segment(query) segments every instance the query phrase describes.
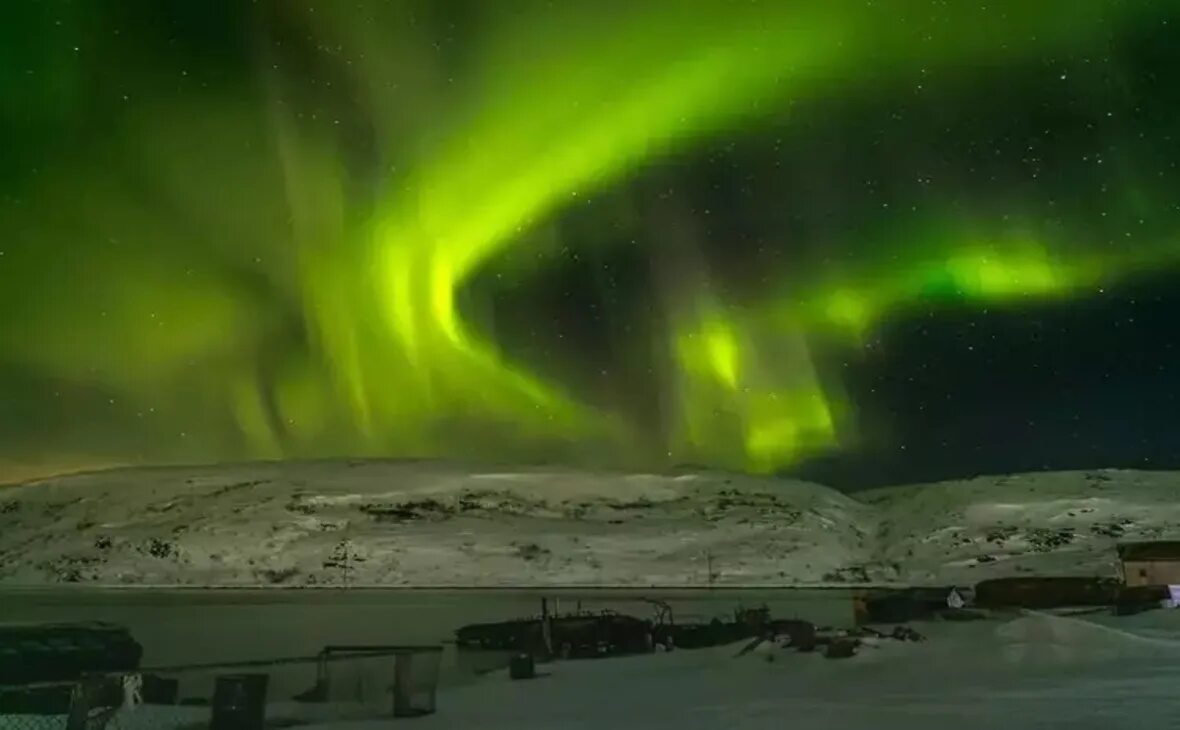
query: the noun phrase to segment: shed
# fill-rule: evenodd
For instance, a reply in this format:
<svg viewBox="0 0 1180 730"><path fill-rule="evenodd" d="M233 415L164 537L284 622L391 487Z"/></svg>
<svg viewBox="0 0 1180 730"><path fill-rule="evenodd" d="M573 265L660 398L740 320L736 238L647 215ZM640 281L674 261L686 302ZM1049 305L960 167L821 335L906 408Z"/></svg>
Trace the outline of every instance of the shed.
<svg viewBox="0 0 1180 730"><path fill-rule="evenodd" d="M1173 585L1180 584L1180 541L1154 541L1148 542L1124 543L1116 546L1121 563L1125 585L1129 587L1151 585Z"/></svg>

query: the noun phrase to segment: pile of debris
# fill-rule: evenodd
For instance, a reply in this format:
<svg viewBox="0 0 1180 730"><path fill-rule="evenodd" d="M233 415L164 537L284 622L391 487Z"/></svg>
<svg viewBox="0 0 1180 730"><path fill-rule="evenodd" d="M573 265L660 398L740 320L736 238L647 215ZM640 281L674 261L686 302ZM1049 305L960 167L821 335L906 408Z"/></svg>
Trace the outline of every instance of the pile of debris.
<svg viewBox="0 0 1180 730"><path fill-rule="evenodd" d="M867 626L849 630L826 627L819 628L806 621L773 622L771 631L747 644L737 655L742 656L769 642L781 649L807 653L821 652L825 658L835 659L852 657L865 645L877 646L883 641L914 642L926 641L926 637L908 626L898 625L887 633ZM773 654L767 654L768 659L773 659Z"/></svg>
<svg viewBox="0 0 1180 730"><path fill-rule="evenodd" d="M659 651L686 650L723 646L749 640L739 654L743 655L766 643L804 653L820 652L827 658L851 658L863 645L876 645L883 641L913 642L925 640L924 636L908 626L900 625L886 632L865 625L850 630L821 627L805 620L772 618L767 607L752 609L738 608L729 619L716 618L708 622L676 623L669 606L665 602L651 601L658 608L652 621L607 611L598 613L583 612L551 616L544 601L540 616L510 621L462 626L455 633L457 648L470 651L492 651L539 659L580 659L630 655ZM956 620L983 617L965 608L946 605L946 593L939 593L942 607L936 616ZM887 615L901 623L910 618L911 611L886 611ZM907 595L900 602L906 606L929 604Z"/></svg>
<svg viewBox="0 0 1180 730"><path fill-rule="evenodd" d="M654 619L646 620L610 611L549 614L547 601L542 601L542 610L539 616L502 622L466 625L455 631L455 644L464 650L524 653L541 658L579 659L630 655L662 650L709 648L765 635L775 626L784 623L772 621L768 608L737 609L729 620L716 618L708 622L676 623L670 607L663 601L651 601L657 608Z"/></svg>
<svg viewBox="0 0 1180 730"><path fill-rule="evenodd" d="M720 646L764 635L777 623L770 616L769 609L765 607L755 609L738 608L731 619L727 620L716 618L706 623L694 622L676 624L669 613L653 627L653 637L656 645L669 650L674 648L685 649L693 649Z"/></svg>
<svg viewBox="0 0 1180 730"><path fill-rule="evenodd" d="M599 613L581 612L556 616L548 616L485 624L465 625L455 632L456 645L463 650L485 650L521 653L542 657L560 656L565 659L591 658L646 653L653 649L652 628L649 622L626 615L607 611Z"/></svg>

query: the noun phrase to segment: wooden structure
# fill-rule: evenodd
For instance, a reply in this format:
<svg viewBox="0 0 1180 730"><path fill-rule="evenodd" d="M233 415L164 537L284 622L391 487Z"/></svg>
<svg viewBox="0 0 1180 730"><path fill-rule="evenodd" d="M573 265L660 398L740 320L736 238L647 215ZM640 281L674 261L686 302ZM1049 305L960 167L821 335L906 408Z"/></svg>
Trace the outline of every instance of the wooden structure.
<svg viewBox="0 0 1180 730"><path fill-rule="evenodd" d="M1127 587L1146 586L1175 585L1180 584L1180 541L1156 541L1146 542L1124 543L1116 546L1122 567L1124 583Z"/></svg>

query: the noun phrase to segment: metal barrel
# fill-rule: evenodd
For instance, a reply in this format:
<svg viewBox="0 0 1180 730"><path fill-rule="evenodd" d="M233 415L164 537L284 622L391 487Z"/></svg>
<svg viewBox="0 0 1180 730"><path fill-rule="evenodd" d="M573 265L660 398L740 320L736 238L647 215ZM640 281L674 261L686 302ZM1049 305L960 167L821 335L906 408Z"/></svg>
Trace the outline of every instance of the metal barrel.
<svg viewBox="0 0 1180 730"><path fill-rule="evenodd" d="M263 730L265 719L266 699L269 675L265 674L234 674L217 676L211 710L210 730Z"/></svg>

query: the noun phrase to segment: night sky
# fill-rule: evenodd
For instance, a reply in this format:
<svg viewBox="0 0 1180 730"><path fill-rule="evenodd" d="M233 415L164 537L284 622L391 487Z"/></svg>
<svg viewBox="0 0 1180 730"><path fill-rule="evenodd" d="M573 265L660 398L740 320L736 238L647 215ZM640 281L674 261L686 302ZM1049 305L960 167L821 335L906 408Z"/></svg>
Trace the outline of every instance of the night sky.
<svg viewBox="0 0 1180 730"><path fill-rule="evenodd" d="M0 11L0 483L64 469L105 465L351 456L462 459L653 469L699 466L802 476L845 488L1041 469L1180 468L1180 139L1180 5L1148 0L918 0L682 1L282 0L16 0Z"/></svg>

